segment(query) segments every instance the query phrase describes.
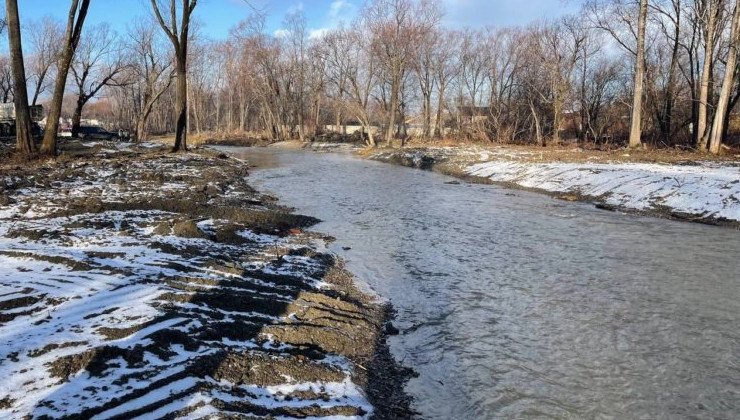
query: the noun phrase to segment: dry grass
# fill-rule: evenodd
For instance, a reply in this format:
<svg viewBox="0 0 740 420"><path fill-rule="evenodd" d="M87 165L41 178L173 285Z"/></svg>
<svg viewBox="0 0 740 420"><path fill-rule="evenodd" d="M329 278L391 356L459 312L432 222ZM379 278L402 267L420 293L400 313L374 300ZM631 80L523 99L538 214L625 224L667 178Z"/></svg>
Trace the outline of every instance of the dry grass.
<svg viewBox="0 0 740 420"><path fill-rule="evenodd" d="M702 161L735 162L740 160L740 147L736 146L728 148L723 147L721 154L715 155L694 150L688 150L676 148L656 148L649 145L638 149L616 148L605 148L601 146L592 144L580 145L575 144L543 147L531 145L518 145L474 142L470 141L460 141L447 138L431 142L414 141L410 142L407 147L414 148L453 147L489 150L499 157L521 161L544 162L611 162L634 163L682 163ZM376 150L371 149L360 154L369 155L373 154Z"/></svg>

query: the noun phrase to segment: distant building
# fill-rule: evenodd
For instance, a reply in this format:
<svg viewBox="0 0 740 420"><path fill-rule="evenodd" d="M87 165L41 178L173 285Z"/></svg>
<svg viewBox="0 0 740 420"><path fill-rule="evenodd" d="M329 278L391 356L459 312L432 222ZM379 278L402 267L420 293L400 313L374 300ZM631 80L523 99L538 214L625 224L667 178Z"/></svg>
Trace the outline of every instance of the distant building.
<svg viewBox="0 0 740 420"><path fill-rule="evenodd" d="M491 107L485 106L459 106L459 112L461 119L465 122L471 122L469 123L484 121L488 119L491 114Z"/></svg>

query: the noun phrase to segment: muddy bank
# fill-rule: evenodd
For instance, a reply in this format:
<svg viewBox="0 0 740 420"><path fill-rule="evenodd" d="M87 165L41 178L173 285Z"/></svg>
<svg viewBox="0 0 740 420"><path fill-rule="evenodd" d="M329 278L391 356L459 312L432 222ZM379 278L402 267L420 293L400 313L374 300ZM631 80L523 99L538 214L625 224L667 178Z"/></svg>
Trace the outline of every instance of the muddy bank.
<svg viewBox="0 0 740 420"><path fill-rule="evenodd" d="M346 144L351 144L361 147L365 144L359 133L351 135L344 135L332 132L322 133L312 136L306 137L304 142L296 137L285 140L276 140L265 134L255 133L235 133L229 134L225 133L205 132L188 140L190 144L202 146L222 146L245 147L281 147L304 148L315 146L323 148L341 147ZM172 140L170 137L163 137L159 139L171 144Z"/></svg>
<svg viewBox="0 0 740 420"><path fill-rule="evenodd" d="M364 151L361 155L374 160L426 170L433 170L476 183L491 183L550 195L562 200L590 202L601 209L730 227L740 227L740 163L725 157L715 161L698 161L693 154L687 158L687 154L638 152L621 151L622 159L615 162L609 159L619 159L613 150L603 155L589 153L579 149L544 152L503 147L493 148L477 148L426 147L379 151Z"/></svg>
<svg viewBox="0 0 740 420"><path fill-rule="evenodd" d="M402 387L410 372L398 367L388 352L384 336L392 311L356 289L340 260L323 251L327 238L303 230L318 220L295 214L249 186L247 163L218 152L202 151L174 155L154 144L84 143L64 142L58 161L27 164L0 162L0 373L6 380L0 386L0 416L38 418L129 418L147 413L151 418L205 418L215 415L228 418L278 417L409 418L413 416Z"/></svg>

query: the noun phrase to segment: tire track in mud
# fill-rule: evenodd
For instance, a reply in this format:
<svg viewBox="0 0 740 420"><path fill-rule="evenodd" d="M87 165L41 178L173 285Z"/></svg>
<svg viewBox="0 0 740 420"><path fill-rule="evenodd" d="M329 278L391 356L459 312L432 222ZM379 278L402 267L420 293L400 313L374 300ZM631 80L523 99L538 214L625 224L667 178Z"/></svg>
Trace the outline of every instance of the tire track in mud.
<svg viewBox="0 0 740 420"><path fill-rule="evenodd" d="M174 155L130 149L120 152L97 149L92 158L71 159L44 173L43 181L19 169L5 177L6 206L0 206L0 373L7 380L0 384L0 414L15 417L80 419L179 418L207 418L213 415L229 418L304 417L379 418L410 418L409 399L398 390L407 372L397 367L383 349L381 330L388 311L351 287L351 277L332 256L318 252L323 238L300 230L315 220L290 214L246 185L246 163L211 153ZM389 405L378 410L370 402L384 399ZM369 367L387 370L379 380Z"/></svg>

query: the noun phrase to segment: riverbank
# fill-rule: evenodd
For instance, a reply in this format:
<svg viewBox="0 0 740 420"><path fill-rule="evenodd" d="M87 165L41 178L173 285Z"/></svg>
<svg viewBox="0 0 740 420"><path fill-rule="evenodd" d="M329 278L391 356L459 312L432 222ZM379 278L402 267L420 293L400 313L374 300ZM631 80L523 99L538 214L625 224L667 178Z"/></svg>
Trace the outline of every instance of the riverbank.
<svg viewBox="0 0 740 420"><path fill-rule="evenodd" d="M514 147L466 147L426 147L384 150L366 150L361 153L364 157L383 162L436 171L476 182L488 182L548 194L564 200L590 202L601 208L616 211L657 216L710 224L736 227L740 226L740 162L732 156L709 159L704 155L684 152L662 151L634 151L622 150L602 152L574 148L542 149Z"/></svg>
<svg viewBox="0 0 740 420"><path fill-rule="evenodd" d="M358 291L341 261L324 251L328 238L303 230L318 220L294 214L249 186L247 163L218 152L204 151L171 155L159 144L62 142L61 156L55 161L26 163L0 162L0 372L5 380L0 386L0 416L43 418L130 418L145 414L153 418L198 418L211 415L295 418L409 418L412 414L402 388L408 372L397 366L389 354L384 335L391 310Z"/></svg>

